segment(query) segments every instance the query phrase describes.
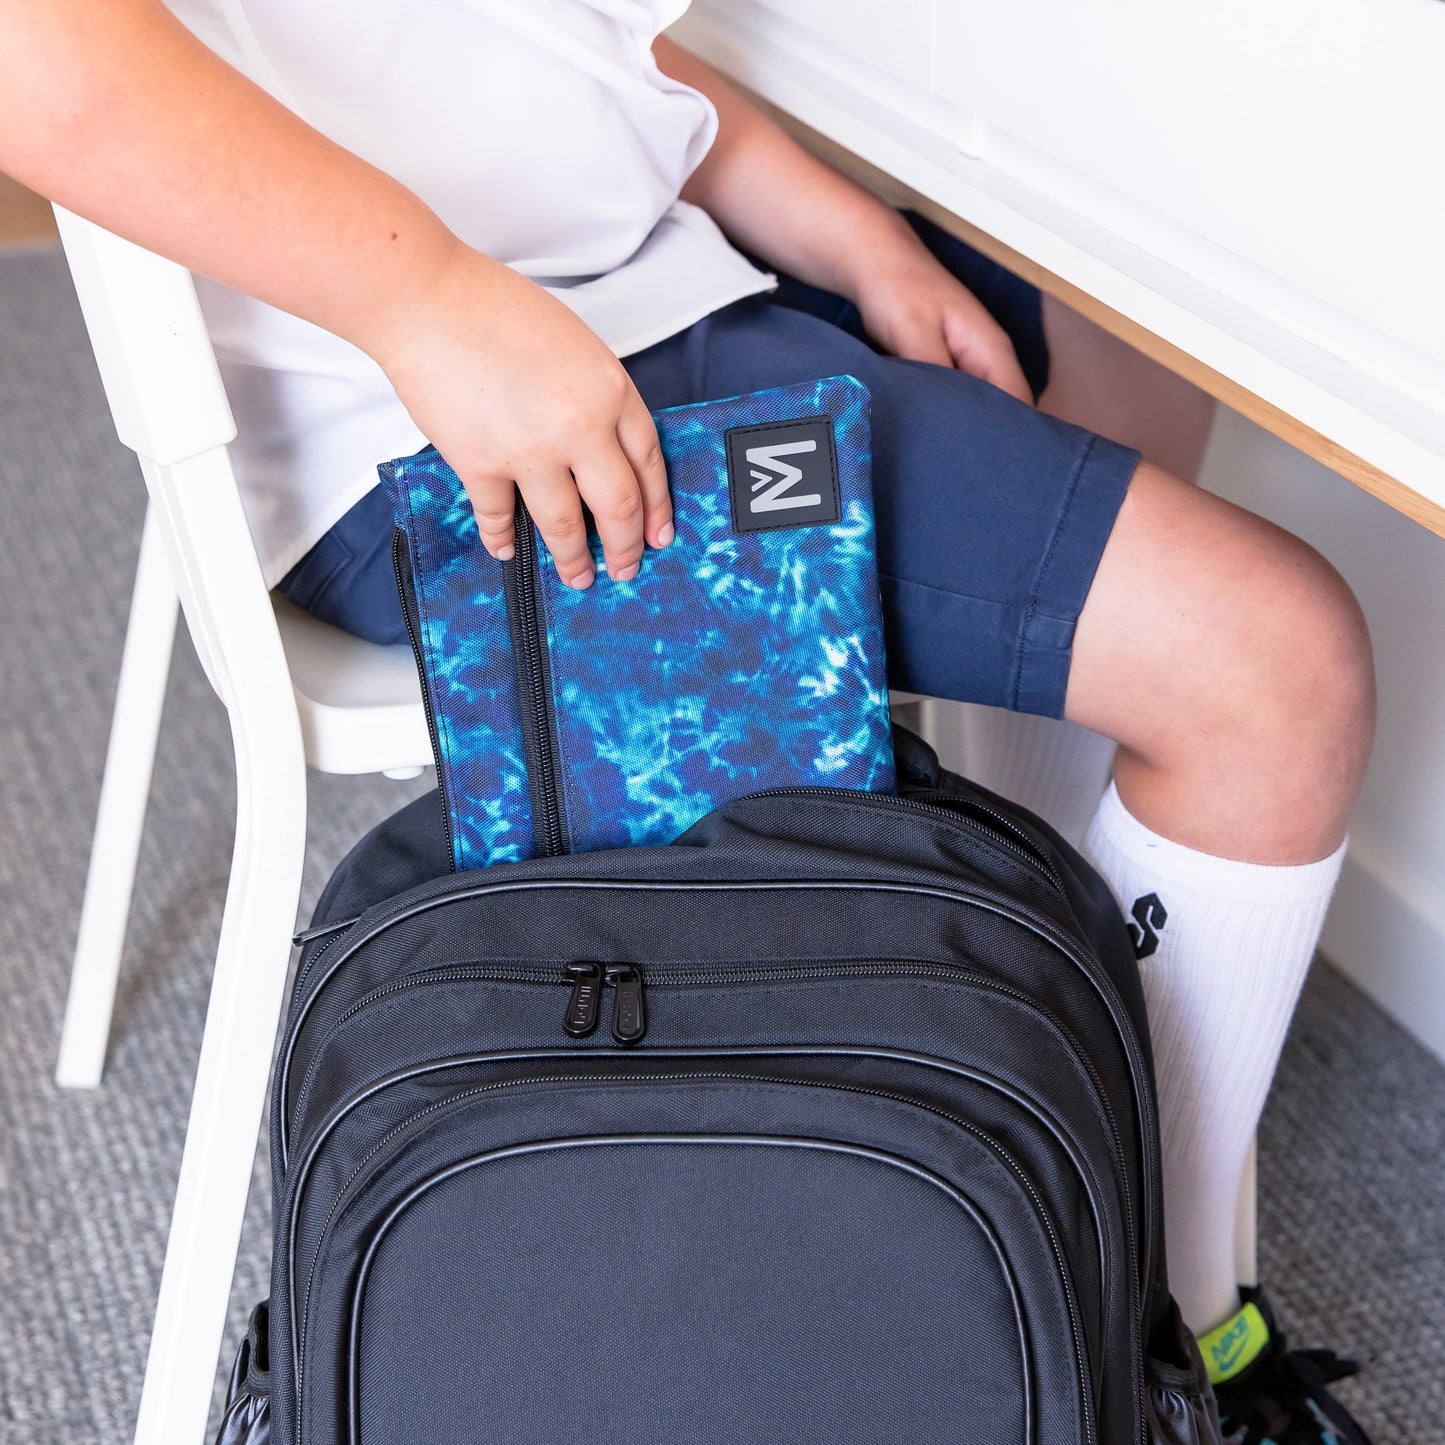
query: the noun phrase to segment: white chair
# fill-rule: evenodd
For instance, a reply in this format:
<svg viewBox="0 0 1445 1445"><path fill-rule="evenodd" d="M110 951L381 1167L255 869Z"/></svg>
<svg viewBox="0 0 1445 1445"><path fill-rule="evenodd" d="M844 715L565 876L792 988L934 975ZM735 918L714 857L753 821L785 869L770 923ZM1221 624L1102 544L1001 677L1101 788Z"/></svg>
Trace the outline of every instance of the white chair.
<svg viewBox="0 0 1445 1445"><path fill-rule="evenodd" d="M383 772L413 777L432 757L410 648L373 646L326 626L267 594L225 448L236 432L189 272L57 208L62 239L120 439L138 455L149 498L58 1065L62 1086L94 1087L101 1074L179 600L209 680L228 711L235 752L238 800L233 861L135 1438L137 1445L197 1445L204 1435L295 925L306 833L306 765L337 773Z"/></svg>

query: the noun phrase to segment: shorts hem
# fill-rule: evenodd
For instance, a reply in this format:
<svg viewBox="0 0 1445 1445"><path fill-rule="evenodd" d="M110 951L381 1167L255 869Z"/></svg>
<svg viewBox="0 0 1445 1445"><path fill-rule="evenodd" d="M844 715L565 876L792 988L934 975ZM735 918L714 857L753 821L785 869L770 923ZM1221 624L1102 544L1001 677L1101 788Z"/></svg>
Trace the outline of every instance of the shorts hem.
<svg viewBox="0 0 1445 1445"><path fill-rule="evenodd" d="M1011 703L1013 710L1062 718L1078 617L1091 589L1098 565L1141 457L1139 452L1098 436L1091 436L1083 449L1021 628Z"/></svg>

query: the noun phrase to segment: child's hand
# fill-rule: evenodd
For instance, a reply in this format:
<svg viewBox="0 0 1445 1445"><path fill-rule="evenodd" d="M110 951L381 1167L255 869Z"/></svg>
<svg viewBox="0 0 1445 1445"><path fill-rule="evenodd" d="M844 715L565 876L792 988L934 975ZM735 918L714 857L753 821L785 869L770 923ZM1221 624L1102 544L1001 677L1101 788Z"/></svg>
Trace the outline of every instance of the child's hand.
<svg viewBox="0 0 1445 1445"><path fill-rule="evenodd" d="M581 502L594 513L611 575L634 576L645 542L664 546L671 536L671 504L654 426L622 365L582 322L535 284L462 244L412 192L312 129L207 49L158 0L0 0L0 165L42 193L151 249L359 344L382 365L413 417L459 474L474 504L484 544L501 557L513 546L514 483L520 486L566 582L582 587L592 580Z"/></svg>
<svg viewBox="0 0 1445 1445"><path fill-rule="evenodd" d="M882 265L871 264L855 288L855 300L868 334L891 354L960 369L983 379L1032 405L1033 397L1008 336L978 300L920 245L915 249L906 246Z"/></svg>
<svg viewBox="0 0 1445 1445"><path fill-rule="evenodd" d="M410 302L395 333L369 345L416 422L461 478L474 507L483 544L502 561L514 552L514 483L520 490L565 583L582 589L594 580L581 503L590 509L602 541L609 576L626 581L636 575L646 542L658 548L672 540L671 508L665 471L653 421L622 365L600 339L562 303L519 274L458 243L455 252Z"/></svg>

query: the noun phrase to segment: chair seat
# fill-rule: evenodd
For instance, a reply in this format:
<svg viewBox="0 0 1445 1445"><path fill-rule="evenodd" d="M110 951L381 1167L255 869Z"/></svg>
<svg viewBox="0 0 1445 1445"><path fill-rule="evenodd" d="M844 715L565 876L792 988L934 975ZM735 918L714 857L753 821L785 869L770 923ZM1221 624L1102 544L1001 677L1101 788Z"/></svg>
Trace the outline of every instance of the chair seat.
<svg viewBox="0 0 1445 1445"><path fill-rule="evenodd" d="M415 661L409 645L386 646L367 642L310 616L274 593L272 599L300 717L307 763L321 771L336 774L357 774L429 765L432 754Z"/></svg>

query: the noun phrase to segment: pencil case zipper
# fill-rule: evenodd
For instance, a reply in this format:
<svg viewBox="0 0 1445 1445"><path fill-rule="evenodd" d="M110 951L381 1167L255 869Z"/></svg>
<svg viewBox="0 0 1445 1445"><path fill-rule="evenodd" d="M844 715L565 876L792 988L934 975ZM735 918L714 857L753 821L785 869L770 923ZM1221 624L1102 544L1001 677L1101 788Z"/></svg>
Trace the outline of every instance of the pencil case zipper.
<svg viewBox="0 0 1445 1445"><path fill-rule="evenodd" d="M538 542L526 504L519 491L516 496L514 558L502 565L507 614L510 628L519 708L530 795L535 857L559 856L570 851L562 794L559 739L552 689L551 664L547 644L547 626Z"/></svg>
<svg viewBox="0 0 1445 1445"><path fill-rule="evenodd" d="M514 671L514 679L528 784L535 857L559 856L570 851L562 793L560 749L553 697L539 549L529 512L519 492L516 499L516 550L514 558L501 564ZM393 563L408 636L422 686L422 697L438 779L449 857L456 872L456 855L447 758L441 746L431 675L422 638L412 556L406 532L397 527L393 540Z"/></svg>

